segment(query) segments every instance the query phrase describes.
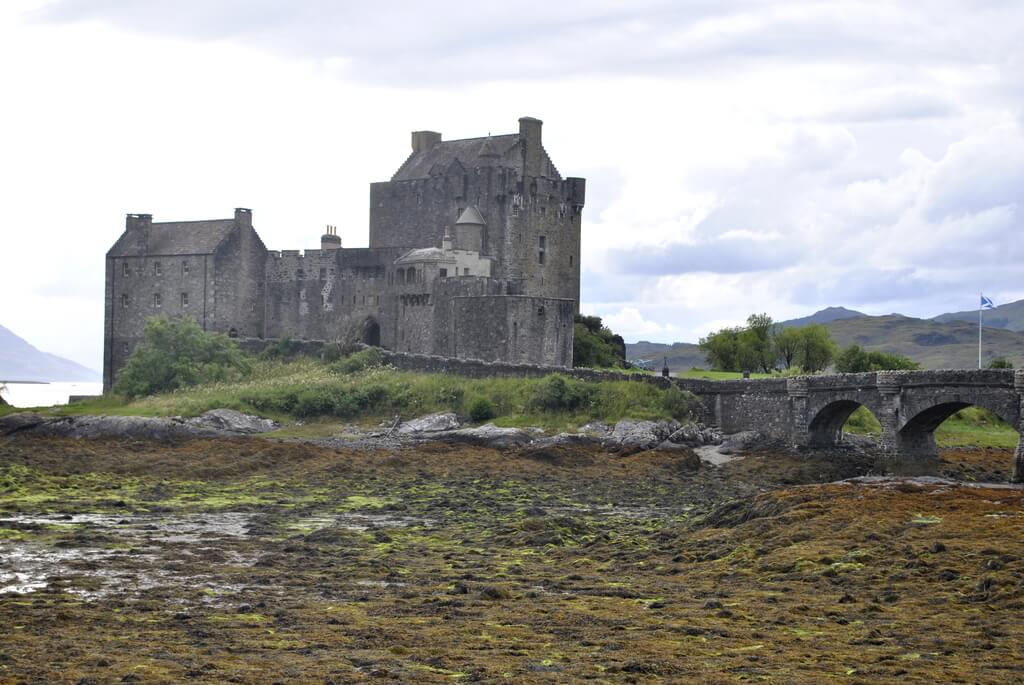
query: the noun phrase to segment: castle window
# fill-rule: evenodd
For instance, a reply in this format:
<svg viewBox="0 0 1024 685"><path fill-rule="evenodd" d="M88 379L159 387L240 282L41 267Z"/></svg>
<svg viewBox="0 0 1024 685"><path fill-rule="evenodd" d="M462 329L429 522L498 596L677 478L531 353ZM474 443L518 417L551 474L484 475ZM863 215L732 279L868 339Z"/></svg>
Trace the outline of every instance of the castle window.
<svg viewBox="0 0 1024 685"><path fill-rule="evenodd" d="M123 341L122 346L122 353L127 356L129 353L129 343Z"/></svg>
<svg viewBox="0 0 1024 685"><path fill-rule="evenodd" d="M405 269L400 269L396 272L398 284L404 284L405 280Z"/></svg>
<svg viewBox="0 0 1024 685"><path fill-rule="evenodd" d="M153 306L156 308L160 308L162 305L162 298L160 293L155 293L153 296Z"/></svg>
<svg viewBox="0 0 1024 685"><path fill-rule="evenodd" d="M181 266L182 270L182 275L185 276L189 275L190 271L190 266L188 262L189 261L183 261Z"/></svg>
<svg viewBox="0 0 1024 685"><path fill-rule="evenodd" d="M121 297L121 303L123 308L128 308L129 304L129 299L127 294L122 294Z"/></svg>
<svg viewBox="0 0 1024 685"><path fill-rule="evenodd" d="M467 267L468 268L464 268L463 275L468 276L470 272L470 269Z"/></svg>
<svg viewBox="0 0 1024 685"><path fill-rule="evenodd" d="M574 261L574 257L570 255L569 260L570 267L571 266L573 266Z"/></svg>
<svg viewBox="0 0 1024 685"><path fill-rule="evenodd" d="M154 261L154 275L159 276L163 275L162 274L162 265L160 261L156 261L155 263Z"/></svg>
<svg viewBox="0 0 1024 685"><path fill-rule="evenodd" d="M326 268L322 267L319 270L319 276L320 280L324 280L326 278L327 272Z"/></svg>
<svg viewBox="0 0 1024 685"><path fill-rule="evenodd" d="M183 292L181 295L181 307L186 309L189 305L189 296L187 292Z"/></svg>
<svg viewBox="0 0 1024 685"><path fill-rule="evenodd" d="M439 274L441 278L443 278L447 277L447 269L445 268L440 268Z"/></svg>
<svg viewBox="0 0 1024 685"><path fill-rule="evenodd" d="M305 278L305 274L304 269L299 269L297 270L296 275L297 280L304 280Z"/></svg>
<svg viewBox="0 0 1024 685"><path fill-rule="evenodd" d="M545 309L543 306L539 306L537 310L537 314L541 316L545 315Z"/></svg>
<svg viewBox="0 0 1024 685"><path fill-rule="evenodd" d="M129 263L126 261L122 263L122 267L123 277L129 277L131 273L131 269Z"/></svg>
<svg viewBox="0 0 1024 685"><path fill-rule="evenodd" d="M545 262L546 242L546 236L541 235L543 236L539 236L539 242L538 261L542 266Z"/></svg>

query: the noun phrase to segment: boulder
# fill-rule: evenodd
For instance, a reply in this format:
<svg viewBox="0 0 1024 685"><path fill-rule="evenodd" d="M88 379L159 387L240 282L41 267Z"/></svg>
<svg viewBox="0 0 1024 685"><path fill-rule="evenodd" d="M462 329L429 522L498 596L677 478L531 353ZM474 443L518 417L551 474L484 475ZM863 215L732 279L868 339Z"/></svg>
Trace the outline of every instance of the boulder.
<svg viewBox="0 0 1024 685"><path fill-rule="evenodd" d="M46 422L47 418L34 413L26 412L20 412L0 417L0 436L4 436L9 435L18 431L28 429Z"/></svg>
<svg viewBox="0 0 1024 685"><path fill-rule="evenodd" d="M717 452L723 455L730 455L744 451L764 441L762 437L757 431L743 431L737 433L731 434L724 437Z"/></svg>
<svg viewBox="0 0 1024 685"><path fill-rule="evenodd" d="M130 416L77 416L49 419L28 428L21 429L20 432L38 436L82 438L90 439L105 438L127 438L140 440L175 441L199 437L212 437L219 434L217 430L188 425L180 420L161 418Z"/></svg>
<svg viewBox="0 0 1024 685"><path fill-rule="evenodd" d="M626 453L633 453L653 448L667 439L670 435L678 430L680 426L677 421L646 421L620 420L615 426L608 438L608 443L611 449Z"/></svg>
<svg viewBox="0 0 1024 685"><path fill-rule="evenodd" d="M722 441L722 434L718 429L706 427L701 423L684 425L669 436L668 440L673 443L695 447L711 444L720 444Z"/></svg>
<svg viewBox="0 0 1024 685"><path fill-rule="evenodd" d="M534 439L534 432L516 428L502 428L489 423L478 427L448 431L438 435L436 439L441 439L447 442L470 444L499 449L522 446L531 443Z"/></svg>
<svg viewBox="0 0 1024 685"><path fill-rule="evenodd" d="M398 427L397 432L404 435L413 435L427 433L434 433L453 430L459 428L460 423L456 415L450 412L444 413L436 413L424 416L404 422Z"/></svg>
<svg viewBox="0 0 1024 685"><path fill-rule="evenodd" d="M199 428L246 434L264 433L275 430L280 427L278 423L272 420L230 409L215 409L206 412L198 417L186 419L184 423Z"/></svg>

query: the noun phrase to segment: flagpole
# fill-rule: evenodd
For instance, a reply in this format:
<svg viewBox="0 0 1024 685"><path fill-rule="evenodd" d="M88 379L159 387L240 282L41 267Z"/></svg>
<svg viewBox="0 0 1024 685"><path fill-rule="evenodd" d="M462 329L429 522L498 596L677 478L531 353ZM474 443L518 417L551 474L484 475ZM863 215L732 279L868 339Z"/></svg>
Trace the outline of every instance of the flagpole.
<svg viewBox="0 0 1024 685"><path fill-rule="evenodd" d="M978 344L978 369L982 369L982 315L983 309L982 302L983 294L979 299L979 321Z"/></svg>

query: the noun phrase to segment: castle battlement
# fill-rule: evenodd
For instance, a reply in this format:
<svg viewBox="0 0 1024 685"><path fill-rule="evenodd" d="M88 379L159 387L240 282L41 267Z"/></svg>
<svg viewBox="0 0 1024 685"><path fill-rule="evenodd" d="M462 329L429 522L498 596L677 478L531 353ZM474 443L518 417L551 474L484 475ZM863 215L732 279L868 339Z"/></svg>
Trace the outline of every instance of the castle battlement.
<svg viewBox="0 0 1024 685"><path fill-rule="evenodd" d="M205 329L246 337L363 342L402 352L567 367L572 363L573 318L579 306L581 212L585 201L585 179L561 176L541 142L542 121L524 116L516 133L446 141L438 131L413 132L411 153L390 180L370 184L369 248L344 248L335 226L328 225L320 237L320 249L267 249L254 228L252 209L236 208L231 219L154 223L151 214L127 214L124 232L107 254L104 381L108 389L141 336L148 316L194 317Z"/></svg>

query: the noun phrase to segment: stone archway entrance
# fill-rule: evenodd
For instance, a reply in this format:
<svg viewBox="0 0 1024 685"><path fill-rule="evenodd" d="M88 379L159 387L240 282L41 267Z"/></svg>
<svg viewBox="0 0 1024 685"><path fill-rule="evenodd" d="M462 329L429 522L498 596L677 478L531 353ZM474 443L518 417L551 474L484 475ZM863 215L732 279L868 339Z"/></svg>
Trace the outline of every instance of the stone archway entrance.
<svg viewBox="0 0 1024 685"><path fill-rule="evenodd" d="M361 331L360 340L364 344L375 347L381 347L381 335L379 323L372 317L368 317L363 323Z"/></svg>

